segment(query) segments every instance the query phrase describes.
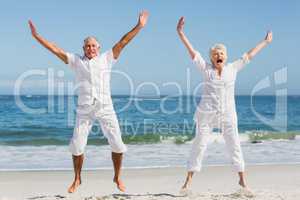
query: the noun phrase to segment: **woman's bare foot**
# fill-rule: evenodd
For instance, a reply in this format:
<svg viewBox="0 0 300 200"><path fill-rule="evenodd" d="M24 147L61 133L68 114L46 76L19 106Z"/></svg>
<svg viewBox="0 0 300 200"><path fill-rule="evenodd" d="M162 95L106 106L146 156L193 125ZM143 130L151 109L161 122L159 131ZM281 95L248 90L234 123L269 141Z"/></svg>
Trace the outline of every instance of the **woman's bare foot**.
<svg viewBox="0 0 300 200"><path fill-rule="evenodd" d="M114 178L113 182L116 183L117 187L120 191L125 192L125 188L126 189L124 184L120 179Z"/></svg>
<svg viewBox="0 0 300 200"><path fill-rule="evenodd" d="M247 186L245 180L245 173L244 172L240 172L238 173L239 177L239 184L242 188L247 189Z"/></svg>
<svg viewBox="0 0 300 200"><path fill-rule="evenodd" d="M247 186L244 180L242 179L239 180L239 185L244 188L247 188Z"/></svg>
<svg viewBox="0 0 300 200"><path fill-rule="evenodd" d="M70 193L74 193L79 186L80 186L81 182L81 180L74 180L74 181L70 187L69 186L68 192Z"/></svg>

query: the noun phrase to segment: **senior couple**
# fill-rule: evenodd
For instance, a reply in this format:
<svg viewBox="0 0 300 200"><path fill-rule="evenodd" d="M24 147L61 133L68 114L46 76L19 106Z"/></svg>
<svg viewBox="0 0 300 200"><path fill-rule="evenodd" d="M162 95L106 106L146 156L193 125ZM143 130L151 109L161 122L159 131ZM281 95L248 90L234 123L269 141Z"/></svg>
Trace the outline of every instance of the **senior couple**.
<svg viewBox="0 0 300 200"><path fill-rule="evenodd" d="M81 172L84 159L84 152L90 130L95 120L100 123L103 134L106 137L111 148L111 153L114 170L114 176L113 181L120 191L125 191L125 186L120 177L123 154L127 149L122 140L121 133L117 117L113 107L110 90L110 72L112 67L116 62L125 46L144 28L147 22L149 14L146 10L139 13L138 22L135 27L121 38L112 48L100 54L101 46L95 37L90 36L84 39L82 56L66 52L55 44L44 39L37 31L33 23L29 21L32 36L43 46L55 55L66 64L68 64L70 68L75 74L78 91L78 103L76 111L76 122L69 147L72 154L74 173L74 179L67 191L70 193L74 193L81 183ZM268 32L264 40L258 43L256 47L245 53L238 59L231 63L227 63L227 52L226 47L222 44L215 44L210 49L210 62L206 62L198 51L195 50L185 35L183 30L185 18L181 17L177 25L177 31L180 38L187 49L192 61L202 74L203 80L203 85L201 99L194 116L196 124L196 132L191 151L187 164L187 176L182 188L184 190L190 186L193 174L200 171L203 157L213 128L219 128L225 140L227 148L231 158L232 163L239 177L239 185L244 188L247 188L244 171L245 167L238 134L238 127L236 110L235 106L234 89L236 77L237 73L263 48L272 41L272 33Z"/></svg>

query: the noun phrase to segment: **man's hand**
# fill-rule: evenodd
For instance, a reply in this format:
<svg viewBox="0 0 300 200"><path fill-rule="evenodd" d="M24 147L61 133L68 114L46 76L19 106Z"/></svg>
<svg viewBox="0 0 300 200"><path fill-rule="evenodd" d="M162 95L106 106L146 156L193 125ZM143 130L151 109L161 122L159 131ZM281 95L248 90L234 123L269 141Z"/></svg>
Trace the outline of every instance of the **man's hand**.
<svg viewBox="0 0 300 200"><path fill-rule="evenodd" d="M142 28L146 25L148 18L149 14L148 11L143 11L139 14L139 18L138 23L133 29L123 36L119 42L115 44L113 48L112 47L113 53L113 55L116 60L119 56L124 47L133 39Z"/></svg>
<svg viewBox="0 0 300 200"><path fill-rule="evenodd" d="M141 29L142 28L146 25L148 19L149 13L148 11L143 11L139 14L139 18L138 25Z"/></svg>
<svg viewBox="0 0 300 200"><path fill-rule="evenodd" d="M265 40L267 43L271 43L273 38L272 35L272 31L268 31L266 37L265 35Z"/></svg>
<svg viewBox="0 0 300 200"><path fill-rule="evenodd" d="M180 33L183 32L184 22L184 17L181 17L178 22L177 26L177 30L179 34Z"/></svg>
<svg viewBox="0 0 300 200"><path fill-rule="evenodd" d="M29 21L28 21L32 36L43 46L53 53L54 54L59 58L66 64L68 64L68 59L66 54L63 49L60 48L53 43L52 43L48 41L38 34L34 25L30 19Z"/></svg>
<svg viewBox="0 0 300 200"><path fill-rule="evenodd" d="M32 36L35 37L38 35L36 29L36 28L30 19L28 22L29 24L29 28L30 26Z"/></svg>

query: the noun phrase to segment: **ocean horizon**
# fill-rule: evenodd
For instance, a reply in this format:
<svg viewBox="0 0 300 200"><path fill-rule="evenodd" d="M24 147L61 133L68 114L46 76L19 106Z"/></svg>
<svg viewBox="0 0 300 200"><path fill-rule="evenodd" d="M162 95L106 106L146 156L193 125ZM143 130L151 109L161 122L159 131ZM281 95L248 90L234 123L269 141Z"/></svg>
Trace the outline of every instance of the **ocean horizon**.
<svg viewBox="0 0 300 200"><path fill-rule="evenodd" d="M72 169L71 155L68 149L68 144L72 134L75 120L76 96L21 95L17 98L13 95L0 95L0 170L55 170ZM186 160L189 154L194 133L194 125L193 116L200 98L196 96L144 96L114 95L112 97L116 113L118 117L124 140L130 150L125 155L124 168L140 168L185 166ZM300 163L300 107L299 103L300 95L291 95L284 97L278 97L270 95L256 96L252 97L248 95L236 95L236 105L239 123L239 131L246 163L251 164L277 164ZM86 169L111 169L110 150L99 126L96 122L91 131L86 152ZM204 165L226 165L230 164L224 143L218 129L214 129L211 142L204 161ZM273 135L266 138L265 135Z"/></svg>

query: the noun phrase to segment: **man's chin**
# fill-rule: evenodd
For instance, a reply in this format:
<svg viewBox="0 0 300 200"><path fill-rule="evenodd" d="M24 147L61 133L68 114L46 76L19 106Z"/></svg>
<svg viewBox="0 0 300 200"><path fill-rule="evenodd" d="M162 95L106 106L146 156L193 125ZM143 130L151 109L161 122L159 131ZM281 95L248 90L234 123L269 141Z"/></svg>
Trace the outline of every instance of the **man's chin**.
<svg viewBox="0 0 300 200"><path fill-rule="evenodd" d="M87 55L85 56L89 59L91 59L97 56L96 54L91 54L93 55Z"/></svg>

